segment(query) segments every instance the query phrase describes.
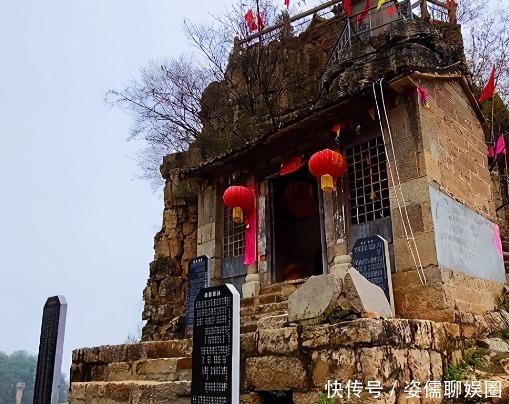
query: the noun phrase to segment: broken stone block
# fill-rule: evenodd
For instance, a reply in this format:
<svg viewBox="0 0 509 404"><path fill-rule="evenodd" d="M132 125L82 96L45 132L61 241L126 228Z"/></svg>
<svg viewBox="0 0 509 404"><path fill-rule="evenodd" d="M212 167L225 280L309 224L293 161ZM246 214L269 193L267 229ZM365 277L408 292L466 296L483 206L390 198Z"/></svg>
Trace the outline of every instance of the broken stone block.
<svg viewBox="0 0 509 404"><path fill-rule="evenodd" d="M348 270L348 271L344 278L344 292L352 308L360 313L375 312L379 314L383 318L389 318L393 317L392 309L382 289L370 282L364 277L353 267Z"/></svg>
<svg viewBox="0 0 509 404"><path fill-rule="evenodd" d="M260 319L257 324L258 330L273 329L282 328L288 321L288 315L286 314L282 314L278 315L265 317Z"/></svg>
<svg viewBox="0 0 509 404"><path fill-rule="evenodd" d="M505 358L500 360L500 364L503 368L505 373L508 374L509 374L509 358Z"/></svg>
<svg viewBox="0 0 509 404"><path fill-rule="evenodd" d="M502 339L500 338L485 338L478 344L483 347L488 349L493 352L502 353L509 353L509 344Z"/></svg>
<svg viewBox="0 0 509 404"><path fill-rule="evenodd" d="M343 279L347 272L352 266L350 263L344 263L340 264L336 264L330 268L330 273L340 277Z"/></svg>
<svg viewBox="0 0 509 404"><path fill-rule="evenodd" d="M342 281L340 277L332 274L328 275L312 276L294 292L288 297L288 313L289 321L300 321L314 319L322 316L329 307L335 304L342 290Z"/></svg>

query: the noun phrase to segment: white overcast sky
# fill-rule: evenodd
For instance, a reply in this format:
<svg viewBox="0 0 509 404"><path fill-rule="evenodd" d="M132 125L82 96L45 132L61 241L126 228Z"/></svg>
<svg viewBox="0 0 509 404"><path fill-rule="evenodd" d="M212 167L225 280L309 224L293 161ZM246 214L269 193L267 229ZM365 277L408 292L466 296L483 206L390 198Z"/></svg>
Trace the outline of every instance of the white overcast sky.
<svg viewBox="0 0 509 404"><path fill-rule="evenodd" d="M160 191L153 194L148 183L132 179L137 170L135 162L130 159L140 144L125 142L131 117L117 109L110 110L103 102L107 89L120 89L149 59L176 56L190 49L179 29L183 18L201 21L211 18L209 13L219 13L231 0L184 1L168 0L48 0L35 2L21 1L0 1L0 101L0 351L26 350L37 355L43 305L48 297L61 294L69 301L62 370L68 374L72 350L81 347L123 343L129 332L134 332L140 322L143 307L142 292L148 276L148 264L153 258L153 237L161 226L163 204Z"/></svg>

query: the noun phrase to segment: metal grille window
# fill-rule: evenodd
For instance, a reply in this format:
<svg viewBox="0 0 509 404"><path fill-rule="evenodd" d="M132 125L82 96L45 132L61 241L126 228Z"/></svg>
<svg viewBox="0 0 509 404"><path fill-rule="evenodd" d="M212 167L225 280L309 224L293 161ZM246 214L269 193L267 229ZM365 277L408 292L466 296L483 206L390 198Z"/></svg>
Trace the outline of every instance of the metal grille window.
<svg viewBox="0 0 509 404"><path fill-rule="evenodd" d="M364 143L353 147L347 150L347 155L350 201L351 225L355 225L390 216L389 193L386 162L387 162L383 142L383 138L380 136Z"/></svg>
<svg viewBox="0 0 509 404"><path fill-rule="evenodd" d="M224 258L230 258L240 256L244 254L245 248L245 233L244 231L245 227L245 223L235 223L232 218L232 210L225 207L224 214L224 245L223 254Z"/></svg>

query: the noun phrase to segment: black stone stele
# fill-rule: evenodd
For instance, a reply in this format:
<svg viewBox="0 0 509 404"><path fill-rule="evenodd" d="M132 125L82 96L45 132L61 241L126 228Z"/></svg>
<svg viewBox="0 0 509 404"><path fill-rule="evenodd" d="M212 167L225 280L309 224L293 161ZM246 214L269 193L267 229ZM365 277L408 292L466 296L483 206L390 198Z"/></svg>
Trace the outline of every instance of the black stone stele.
<svg viewBox="0 0 509 404"><path fill-rule="evenodd" d="M392 307L392 283L390 277L390 268L388 269L389 262L388 257L387 242L381 237L376 235L374 236L360 238L356 241L352 249L352 266L362 275L371 282L381 288L384 292Z"/></svg>
<svg viewBox="0 0 509 404"><path fill-rule="evenodd" d="M67 304L63 296L56 296L48 298L44 306L41 329L38 359L34 392L34 403L41 404L54 404L58 403L58 393L60 381L66 313L67 309Z"/></svg>
<svg viewBox="0 0 509 404"><path fill-rule="evenodd" d="M194 319L194 302L198 294L201 289L209 286L208 261L208 257L204 255L193 259L189 262L188 277L187 310L187 328L193 327Z"/></svg>
<svg viewBox="0 0 509 404"><path fill-rule="evenodd" d="M240 330L240 296L237 290L230 284L216 286L202 289L194 302L195 312L193 332L192 377L192 404L239 404Z"/></svg>

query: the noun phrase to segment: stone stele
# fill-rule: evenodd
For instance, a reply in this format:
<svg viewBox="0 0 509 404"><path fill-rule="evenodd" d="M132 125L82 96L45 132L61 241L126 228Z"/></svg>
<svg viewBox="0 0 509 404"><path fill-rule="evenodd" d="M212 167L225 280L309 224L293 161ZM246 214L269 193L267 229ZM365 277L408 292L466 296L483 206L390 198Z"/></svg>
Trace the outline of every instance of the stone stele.
<svg viewBox="0 0 509 404"><path fill-rule="evenodd" d="M354 268L352 266L348 271L344 278L344 292L352 308L360 313L374 312L379 314L382 318L389 318L393 317L392 309L382 289L369 281Z"/></svg>
<svg viewBox="0 0 509 404"><path fill-rule="evenodd" d="M312 276L294 292L288 297L288 315L289 321L297 321L313 319L320 316L326 311L329 306L335 304L342 290L342 281L340 277L332 274L328 275Z"/></svg>

